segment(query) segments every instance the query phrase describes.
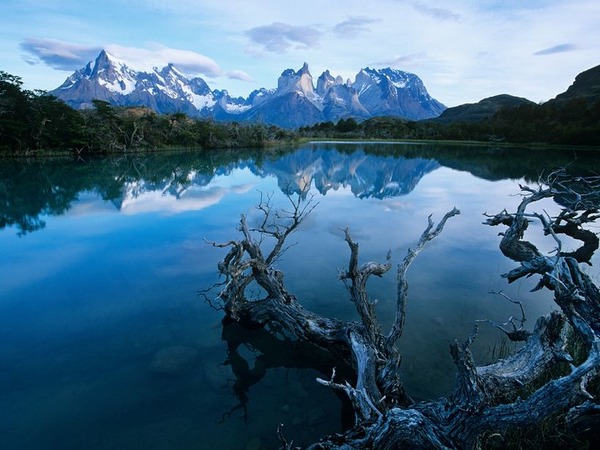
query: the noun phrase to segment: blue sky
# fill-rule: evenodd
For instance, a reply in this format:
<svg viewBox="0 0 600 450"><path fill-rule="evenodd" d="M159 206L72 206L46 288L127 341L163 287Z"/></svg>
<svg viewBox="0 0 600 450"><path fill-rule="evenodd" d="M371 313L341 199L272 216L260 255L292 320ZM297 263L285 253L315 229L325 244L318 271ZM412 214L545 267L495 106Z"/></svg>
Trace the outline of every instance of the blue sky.
<svg viewBox="0 0 600 450"><path fill-rule="evenodd" d="M233 95L247 96L253 89L275 87L282 71L289 68L298 70L306 61L315 80L325 70L352 80L362 67L392 67L414 73L421 77L432 96L448 106L479 101L483 98L502 93L525 97L537 102L548 100L567 89L579 72L600 64L600 3L596 0L357 0L332 1L312 0L289 1L277 0L7 0L0 8L0 69L21 77L28 89L52 89L59 86L73 71L82 67L103 48L139 69L163 66L170 62L189 76L200 76L214 89L226 89Z"/></svg>

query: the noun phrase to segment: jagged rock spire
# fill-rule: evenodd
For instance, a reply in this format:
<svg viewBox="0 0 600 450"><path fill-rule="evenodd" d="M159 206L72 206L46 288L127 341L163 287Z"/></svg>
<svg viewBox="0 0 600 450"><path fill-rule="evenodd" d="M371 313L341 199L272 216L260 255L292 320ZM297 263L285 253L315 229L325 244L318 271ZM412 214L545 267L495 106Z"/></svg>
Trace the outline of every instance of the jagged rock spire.
<svg viewBox="0 0 600 450"><path fill-rule="evenodd" d="M416 75L393 69L363 69L358 73L354 82L344 82L341 76L334 77L328 69L318 78L316 90L306 61L299 70L288 69L282 72L275 89L258 89L246 97L231 98L226 91L212 91L204 80L199 77L190 79L172 64L146 71L135 71L125 62L102 50L96 59L72 75L58 88L50 93L76 108L90 107L93 99L105 100L115 105L123 106L136 105L149 107L160 113L182 112L191 116L210 117L216 120L258 121L290 128L309 125L322 121L336 121L341 118L352 117L364 119L377 115L391 115L414 120L437 117L446 107L429 96L421 80Z"/></svg>

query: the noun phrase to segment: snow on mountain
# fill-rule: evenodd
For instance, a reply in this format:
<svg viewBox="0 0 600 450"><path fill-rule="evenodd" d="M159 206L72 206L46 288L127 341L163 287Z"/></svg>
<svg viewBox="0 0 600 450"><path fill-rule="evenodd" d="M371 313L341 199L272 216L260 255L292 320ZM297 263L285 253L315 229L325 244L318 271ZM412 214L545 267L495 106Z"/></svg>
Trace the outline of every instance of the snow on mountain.
<svg viewBox="0 0 600 450"><path fill-rule="evenodd" d="M357 91L360 102L372 115L390 115L403 117L412 120L419 120L438 116L447 108L439 102L431 97L428 93L420 78L414 74L389 68L379 69L364 68L358 73L352 87Z"/></svg>
<svg viewBox="0 0 600 450"><path fill-rule="evenodd" d="M157 88L165 93L169 97L176 99L187 99L196 109L200 110L212 107L216 102L213 93L205 82L200 78L188 79L171 64L167 66L160 71L153 69L159 78L160 82L156 84Z"/></svg>
<svg viewBox="0 0 600 450"><path fill-rule="evenodd" d="M312 76L309 71L307 62L305 62L302 68L296 72L292 69L285 70L278 80L278 85L276 95L284 95L293 92L302 95L316 104L318 102L314 88Z"/></svg>
<svg viewBox="0 0 600 450"><path fill-rule="evenodd" d="M240 114L246 111L252 107L252 105L247 103L247 100L242 97L233 98L229 96L228 91L224 90L223 91L215 90L213 93L214 97L221 108L228 113L233 114Z"/></svg>
<svg viewBox="0 0 600 450"><path fill-rule="evenodd" d="M136 72L130 69L127 64L104 51L102 51L95 61L91 61L82 69L77 71L66 80L58 89L65 90L73 88L81 79L97 79L99 85L112 92L125 95L131 93L135 89L136 81Z"/></svg>
<svg viewBox="0 0 600 450"><path fill-rule="evenodd" d="M134 71L123 61L103 50L94 61L72 75L59 87L49 93L62 99L75 108L89 108L93 99L103 100L118 106L143 105L150 107L160 113L184 112L193 115L199 115L204 111L213 107L216 101L212 92L206 83L200 78L189 79L171 63L161 69L155 68L150 72Z"/></svg>
<svg viewBox="0 0 600 450"><path fill-rule="evenodd" d="M163 114L182 112L191 116L210 117L217 120L251 121L291 128L349 117L361 119L379 115L391 115L413 120L437 117L446 107L429 95L418 75L389 68L379 69L364 68L359 71L353 83L334 76L327 70L318 78L316 88L306 62L300 70L287 69L279 76L276 89L262 88L254 91L246 98L240 97L232 98L226 90L211 90L201 77L189 79L172 64L146 71L134 70L125 62L102 50L96 59L68 77L64 83L50 93L76 108L90 108L94 99L103 100L117 106L143 105Z"/></svg>

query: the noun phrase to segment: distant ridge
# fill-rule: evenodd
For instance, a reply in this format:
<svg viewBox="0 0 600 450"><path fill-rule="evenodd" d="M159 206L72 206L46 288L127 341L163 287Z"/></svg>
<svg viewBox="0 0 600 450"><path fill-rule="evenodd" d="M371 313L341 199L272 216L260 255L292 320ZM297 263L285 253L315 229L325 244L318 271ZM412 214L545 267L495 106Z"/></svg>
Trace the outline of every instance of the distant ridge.
<svg viewBox="0 0 600 450"><path fill-rule="evenodd" d="M534 102L524 98L512 96L507 94L501 94L496 96L490 97L473 104L465 104L446 109L440 116L431 120L441 123L464 122L476 122L490 118L501 109L507 107L517 107L526 104L534 104Z"/></svg>
<svg viewBox="0 0 600 450"><path fill-rule="evenodd" d="M364 68L359 71L354 82L332 76L328 69L318 78L316 88L306 62L298 71L290 69L283 71L277 82L277 88L255 90L246 98L240 97L232 98L226 90L211 90L203 79L199 77L189 79L172 64L149 71L135 71L125 62L102 50L96 59L68 77L63 84L48 93L63 100L76 109L90 108L94 99L106 101L116 106L145 106L159 113L169 113L182 112L191 116L210 118L221 121L258 122L292 128L351 117L361 119L384 115L413 120L429 119L438 116L447 108L429 95L421 79L414 74L390 68L378 69Z"/></svg>
<svg viewBox="0 0 600 450"><path fill-rule="evenodd" d="M558 95L555 100L559 101L577 98L584 98L591 103L600 100L600 64L577 75L574 82L567 90L567 91Z"/></svg>

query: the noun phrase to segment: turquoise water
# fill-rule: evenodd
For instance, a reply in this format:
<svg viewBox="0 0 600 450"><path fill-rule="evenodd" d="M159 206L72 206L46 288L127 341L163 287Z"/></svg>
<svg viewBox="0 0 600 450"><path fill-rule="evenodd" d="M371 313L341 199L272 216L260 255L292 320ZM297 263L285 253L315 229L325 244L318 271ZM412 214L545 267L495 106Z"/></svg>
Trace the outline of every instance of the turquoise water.
<svg viewBox="0 0 600 450"><path fill-rule="evenodd" d="M406 329L400 345L404 354L402 374L409 392L417 398L433 398L450 393L454 372L447 345L470 334L475 320L488 318L500 322L519 312L489 290L502 290L525 303L531 329L537 316L554 308L548 293L529 293L535 279L509 285L499 276L514 266L498 252L499 229L482 226L483 213L516 208L518 185L540 168L494 170L499 163L491 153L491 162L472 165L431 156L436 148L426 148L426 157L417 157L418 148L397 146L309 144L283 156L270 156L179 153L96 160L1 161L2 226L0 233L0 443L1 449L103 449L126 448L161 449L253 449L278 447L277 428L281 422L287 439L300 446L341 429L348 416L338 395L315 382L316 376L328 376L333 363L327 360L310 361L313 349L293 354L265 337L222 326L222 313L209 307L197 293L217 282L216 265L225 251L213 248L207 241L224 242L237 236L236 225L242 212L252 221L259 217L255 207L262 195L271 194L274 206L286 206L287 196L305 190L319 204L292 239L293 244L277 266L285 271L289 288L306 307L322 314L352 320L357 318L337 274L347 263L348 251L340 228L348 226L365 259L383 260L389 248L397 262L425 228L430 213L436 221L455 205L463 213L449 222L443 234L421 254L410 271L410 296ZM389 325L395 295L393 274L370 284L383 324ZM478 362L489 361L500 338L498 331L483 325L473 348ZM540 246L551 250L553 243L540 240ZM549 212L557 208L549 201L543 205Z"/></svg>

